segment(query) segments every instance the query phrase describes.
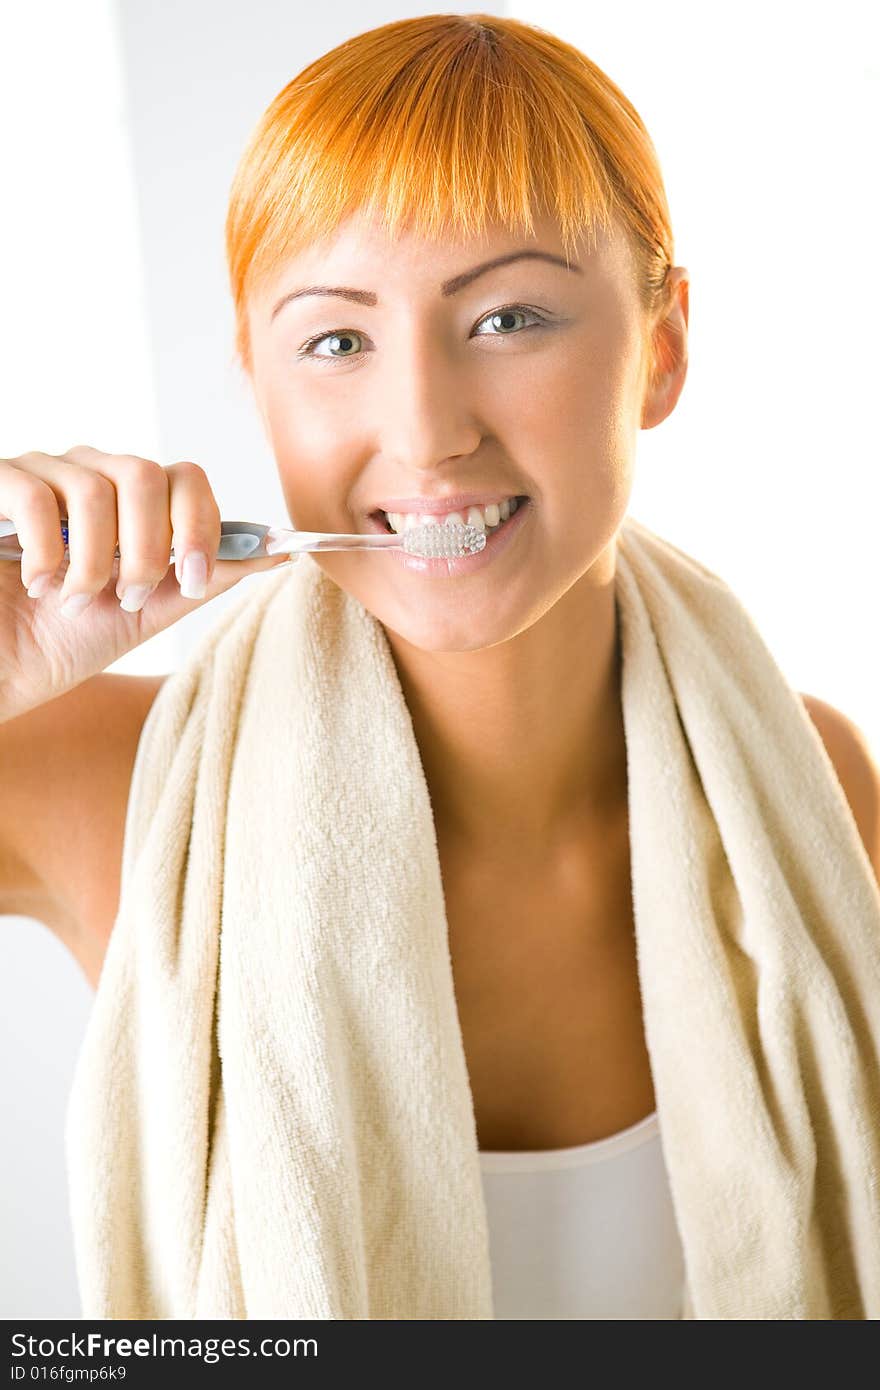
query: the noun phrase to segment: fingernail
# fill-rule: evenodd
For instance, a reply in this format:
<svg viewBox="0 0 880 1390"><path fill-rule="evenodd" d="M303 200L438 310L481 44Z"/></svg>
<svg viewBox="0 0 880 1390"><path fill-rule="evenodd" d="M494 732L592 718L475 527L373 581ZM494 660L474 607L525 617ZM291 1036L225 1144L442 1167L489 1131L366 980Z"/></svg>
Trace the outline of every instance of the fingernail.
<svg viewBox="0 0 880 1390"><path fill-rule="evenodd" d="M120 600L120 607L127 612L135 612L141 609L152 590L153 586L147 584L129 586L125 589Z"/></svg>
<svg viewBox="0 0 880 1390"><path fill-rule="evenodd" d="M207 576L207 557L203 552L191 551L186 554L182 563L181 571L180 592L182 596L197 599L203 598L206 590Z"/></svg>
<svg viewBox="0 0 880 1390"><path fill-rule="evenodd" d="M68 597L62 605L60 611L65 617L74 617L79 615L92 601L94 595L84 594L76 594Z"/></svg>
<svg viewBox="0 0 880 1390"><path fill-rule="evenodd" d="M33 598L39 598L43 597L51 581L52 577L52 573L45 573L34 578L27 590L28 595Z"/></svg>

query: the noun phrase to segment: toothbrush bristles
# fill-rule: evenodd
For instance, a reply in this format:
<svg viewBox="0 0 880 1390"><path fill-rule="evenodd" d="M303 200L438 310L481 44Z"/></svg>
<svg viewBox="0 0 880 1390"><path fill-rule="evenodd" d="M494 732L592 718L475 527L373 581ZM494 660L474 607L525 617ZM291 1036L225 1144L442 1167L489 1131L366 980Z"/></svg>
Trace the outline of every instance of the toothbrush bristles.
<svg viewBox="0 0 880 1390"><path fill-rule="evenodd" d="M485 531L473 525L456 523L430 524L411 526L403 534L403 547L406 552L424 558L456 558L477 553L485 547L487 538Z"/></svg>

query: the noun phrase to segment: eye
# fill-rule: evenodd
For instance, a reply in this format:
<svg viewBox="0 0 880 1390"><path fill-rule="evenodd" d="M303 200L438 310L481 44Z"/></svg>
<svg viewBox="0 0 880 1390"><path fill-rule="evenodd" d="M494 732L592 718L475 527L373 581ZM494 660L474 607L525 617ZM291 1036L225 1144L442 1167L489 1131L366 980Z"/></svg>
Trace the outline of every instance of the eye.
<svg viewBox="0 0 880 1390"><path fill-rule="evenodd" d="M312 357L323 362L344 360L358 356L356 345L363 342L362 335L353 330L329 330L311 336L297 351L296 356L300 358ZM477 325L490 322L497 328L504 329L501 333L476 333L475 336L511 336L511 331L517 331L515 320L517 316L526 316L535 320L535 326L543 326L547 321L541 314L523 305L509 305L493 311L479 320ZM332 346L328 353L320 353L315 350L317 345L326 341ZM349 351L354 346L356 351Z"/></svg>
<svg viewBox="0 0 880 1390"><path fill-rule="evenodd" d="M321 354L313 351L314 346L326 340L345 349L351 348L353 342L356 343L361 341L361 335L351 330L343 330L318 334L307 340L297 352L298 357L312 356L324 360L340 360L335 355ZM356 355L345 350L342 355L342 360L349 356Z"/></svg>
<svg viewBox="0 0 880 1390"><path fill-rule="evenodd" d="M510 336L508 330L515 328L515 323L509 322L518 315L530 316L540 324L545 322L543 317L525 306L512 305L493 311L478 322L491 322L494 326L504 328L505 332L499 336ZM476 336L493 336L495 335L478 334Z"/></svg>

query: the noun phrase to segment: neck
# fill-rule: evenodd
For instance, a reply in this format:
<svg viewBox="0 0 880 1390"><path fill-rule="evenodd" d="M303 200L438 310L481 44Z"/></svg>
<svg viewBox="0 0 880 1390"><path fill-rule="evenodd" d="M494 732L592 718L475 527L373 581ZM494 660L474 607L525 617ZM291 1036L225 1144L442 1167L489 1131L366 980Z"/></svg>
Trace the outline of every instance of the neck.
<svg viewBox="0 0 880 1390"><path fill-rule="evenodd" d="M626 752L620 696L621 664L614 595L615 544L538 620L509 640L472 652L427 652L385 629L411 717L438 830L448 840L531 855L550 849L564 838L602 830L626 805Z"/></svg>

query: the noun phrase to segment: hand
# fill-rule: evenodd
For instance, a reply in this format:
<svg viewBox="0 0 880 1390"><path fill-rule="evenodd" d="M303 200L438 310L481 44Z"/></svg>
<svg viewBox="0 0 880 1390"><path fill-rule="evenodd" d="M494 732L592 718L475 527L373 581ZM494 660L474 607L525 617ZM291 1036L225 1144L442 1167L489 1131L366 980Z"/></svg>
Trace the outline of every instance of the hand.
<svg viewBox="0 0 880 1390"><path fill-rule="evenodd" d="M0 723L61 695L247 576L296 558L285 555L243 560L216 560L221 534L221 514L204 469L192 461L165 466L137 456L107 454L82 444L59 456L33 452L0 461L0 517L14 521L22 554L20 562L0 559ZM204 592L181 593L180 582L186 557L203 555ZM61 527L62 517L68 518L69 536L67 557ZM86 603L63 609L68 598L84 597ZM185 577L200 573L198 558Z"/></svg>

